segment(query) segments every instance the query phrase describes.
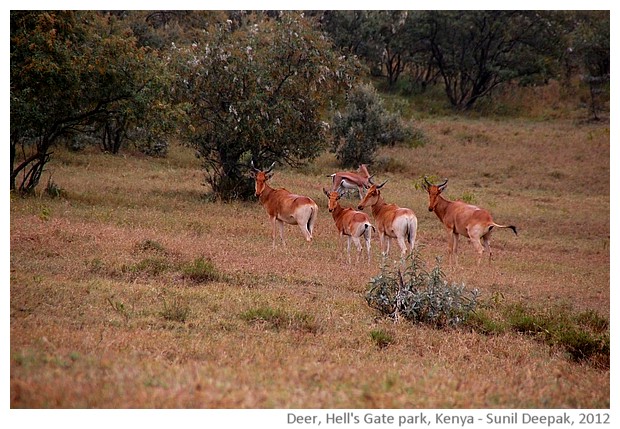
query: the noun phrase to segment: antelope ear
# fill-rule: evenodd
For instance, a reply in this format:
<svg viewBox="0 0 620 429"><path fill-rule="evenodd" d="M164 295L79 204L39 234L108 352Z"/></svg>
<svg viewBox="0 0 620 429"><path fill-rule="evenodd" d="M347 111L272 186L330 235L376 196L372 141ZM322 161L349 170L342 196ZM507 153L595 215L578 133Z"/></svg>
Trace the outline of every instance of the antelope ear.
<svg viewBox="0 0 620 429"><path fill-rule="evenodd" d="M269 171L265 173L266 177L266 179L270 179L274 176L275 172L274 172Z"/></svg>

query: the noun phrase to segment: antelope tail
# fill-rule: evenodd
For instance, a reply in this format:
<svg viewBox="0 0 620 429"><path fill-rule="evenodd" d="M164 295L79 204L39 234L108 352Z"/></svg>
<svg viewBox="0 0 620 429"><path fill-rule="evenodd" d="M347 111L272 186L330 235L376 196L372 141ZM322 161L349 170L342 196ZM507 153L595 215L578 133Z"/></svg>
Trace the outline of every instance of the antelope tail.
<svg viewBox="0 0 620 429"><path fill-rule="evenodd" d="M517 227L513 225L506 225L492 224L490 230L494 227L503 228L507 228L512 229L512 230L516 236L518 236Z"/></svg>
<svg viewBox="0 0 620 429"><path fill-rule="evenodd" d="M371 228L373 232L374 230L376 233L376 229L372 224L368 223L364 223L364 231L365 231L369 228Z"/></svg>
<svg viewBox="0 0 620 429"><path fill-rule="evenodd" d="M407 234L408 240L411 245L412 249L412 251L415 243L415 242L417 230L417 221L414 219L410 219L407 223Z"/></svg>
<svg viewBox="0 0 620 429"><path fill-rule="evenodd" d="M318 207L312 205L311 209L311 213L308 219L307 224L306 226L311 235L312 235L314 223L315 223L318 212Z"/></svg>

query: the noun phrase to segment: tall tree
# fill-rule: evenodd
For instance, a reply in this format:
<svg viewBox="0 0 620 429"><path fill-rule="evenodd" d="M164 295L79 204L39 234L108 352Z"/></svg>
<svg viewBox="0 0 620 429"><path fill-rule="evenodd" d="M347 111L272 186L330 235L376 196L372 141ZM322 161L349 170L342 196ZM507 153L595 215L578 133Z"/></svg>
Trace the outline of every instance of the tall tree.
<svg viewBox="0 0 620 429"><path fill-rule="evenodd" d="M223 199L246 198L253 194L252 182L247 178L247 167L251 160L262 167L276 161L293 165L298 165L317 156L325 146L327 129L321 117L335 95L349 85L348 62L338 56L326 38L302 14L284 13L273 18L257 15L254 22L236 29L232 24L211 27L207 33L208 40L177 51L175 61L180 79L175 91L186 102L188 122L188 138L204 162L207 181L216 196Z"/></svg>
<svg viewBox="0 0 620 429"><path fill-rule="evenodd" d="M158 116L151 123L158 128L166 124L161 115L167 108L163 94L163 80L166 74L155 52L147 48L137 46L130 30L120 24L114 15L82 11L11 11L10 103L11 187L25 193L34 190L51 155L53 146L64 136L100 128L101 124L138 123L149 117Z"/></svg>
<svg viewBox="0 0 620 429"><path fill-rule="evenodd" d="M443 80L447 97L452 105L459 109L469 109L482 97L504 82L537 74L549 73L547 60L558 45L555 33L546 14L535 11L428 11L421 22L425 26L426 42Z"/></svg>
<svg viewBox="0 0 620 429"><path fill-rule="evenodd" d="M598 120L604 99L609 93L610 69L610 11L587 11L579 14L577 18L577 24L573 34L572 49L581 66L583 78L588 86L590 93L590 110L593 118Z"/></svg>

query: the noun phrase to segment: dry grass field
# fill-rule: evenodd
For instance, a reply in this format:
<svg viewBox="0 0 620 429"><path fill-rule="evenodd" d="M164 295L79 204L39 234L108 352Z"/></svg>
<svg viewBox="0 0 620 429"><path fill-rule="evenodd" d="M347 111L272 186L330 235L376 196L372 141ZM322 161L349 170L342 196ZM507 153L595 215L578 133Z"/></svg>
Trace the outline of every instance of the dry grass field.
<svg viewBox="0 0 620 429"><path fill-rule="evenodd" d="M271 227L264 209L256 202L223 203L206 200L202 169L190 150L175 146L166 159L152 159L135 155L113 156L90 150L75 154L58 148L49 167L53 182L63 191L55 199L44 193L30 198L10 197L10 407L15 408L606 408L610 406L610 370L570 359L565 350L513 331L488 336L465 327L440 329L387 319L370 308L364 299L371 278L381 272L378 236L373 236L373 262L348 265L321 190L337 167L333 155L326 154L300 171L276 167L272 185L310 196L321 206L313 243L307 245L297 227L286 226L287 246L271 247ZM428 212L426 192L414 189L414 182L424 174L450 179L446 195L452 199L463 198L491 210L497 222L517 224L519 237L504 229L493 235L494 262L477 267L472 246L460 239L460 267L443 267L449 279L481 292L481 300L523 304L545 311L593 311L608 319L610 311L610 124L591 124L565 120L546 121L473 119L455 118L428 118L418 123L429 143L417 149L399 147L383 149L371 170L377 182L389 179L382 192L386 201L413 208L419 219L418 241L422 257L432 265L438 255L447 260L447 236L435 215ZM391 337L388 347L379 347L370 334L376 330ZM393 265L398 253L394 242L388 265ZM344 206L358 204L352 197L341 201Z"/></svg>

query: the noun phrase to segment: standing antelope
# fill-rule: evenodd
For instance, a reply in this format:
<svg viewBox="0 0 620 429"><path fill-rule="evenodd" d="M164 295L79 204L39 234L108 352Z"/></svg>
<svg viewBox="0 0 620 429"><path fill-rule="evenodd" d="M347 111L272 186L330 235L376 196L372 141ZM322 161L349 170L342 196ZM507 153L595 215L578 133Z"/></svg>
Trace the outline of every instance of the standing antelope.
<svg viewBox="0 0 620 429"><path fill-rule="evenodd" d="M444 198L441 194L447 186L448 179L438 185L431 184L425 176L423 185L429 196L429 205L428 210L434 212L447 229L449 234L449 260L451 265L453 255L458 266L457 253L459 234L469 238L478 253L478 265L485 249L489 252L489 263L493 255L490 247L490 239L493 228L510 228L517 236L517 228L512 225L500 225L494 222L491 215L488 211L461 201L451 201Z"/></svg>
<svg viewBox="0 0 620 429"><path fill-rule="evenodd" d="M272 170L275 164L273 163L268 170L261 170L255 167L252 160L251 165L252 170L251 174L255 181L255 193L259 198L260 203L263 205L272 223L272 230L273 246L275 249L276 233L276 224L278 225L282 242L285 245L283 234L284 223L299 226L305 238L309 243L312 239L312 234L318 211L318 205L309 197L293 194L283 188L277 189L273 189L266 183L274 174Z"/></svg>
<svg viewBox="0 0 620 429"><path fill-rule="evenodd" d="M354 172L339 172L329 175L332 179L332 191L337 191L353 189L357 189L359 194L360 200L364 198L363 191L369 188L372 184L372 177L374 176L369 174L366 164L359 164L358 173Z"/></svg>
<svg viewBox="0 0 620 429"><path fill-rule="evenodd" d="M361 210L370 205L378 232L383 256L387 256L389 252L391 238L396 238L401 251L401 258L404 258L407 253L411 254L413 252L417 231L417 218L414 212L408 208L402 208L394 204L387 204L381 196L380 191L387 181L379 185L374 184L369 188L365 197L359 204L358 209ZM387 238L386 248L384 252L384 239Z"/></svg>
<svg viewBox="0 0 620 429"><path fill-rule="evenodd" d="M324 194L328 197L328 209L333 218L341 238L343 235L347 237L347 252L348 262L351 263L350 250L350 242L353 241L357 249L357 261L359 261L362 250L360 239L363 235L366 243L368 262L370 262L371 254L370 250L371 244L371 230L374 229L367 214L363 212L354 210L353 208L343 208L338 201L341 198L344 191L328 191L323 187Z"/></svg>

